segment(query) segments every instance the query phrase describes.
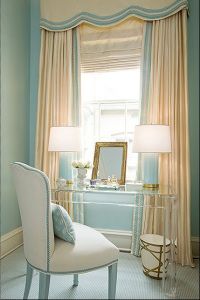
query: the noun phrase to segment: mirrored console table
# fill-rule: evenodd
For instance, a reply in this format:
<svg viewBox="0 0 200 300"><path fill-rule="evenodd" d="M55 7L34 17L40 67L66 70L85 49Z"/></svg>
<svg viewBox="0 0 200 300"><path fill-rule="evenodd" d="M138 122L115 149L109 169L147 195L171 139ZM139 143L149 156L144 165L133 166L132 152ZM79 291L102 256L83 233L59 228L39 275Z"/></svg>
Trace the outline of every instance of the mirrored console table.
<svg viewBox="0 0 200 300"><path fill-rule="evenodd" d="M131 245L130 250L133 255L140 257L141 253L141 237L145 235L162 236L161 250L160 255L163 255L163 263L161 263L162 271L162 289L169 297L176 297L176 265L177 243L177 204L176 195L168 186L161 186L159 190L150 190L139 188L134 189L126 186L121 186L117 189L106 187L85 187L81 188L74 185L69 185L61 188L54 188L51 190L52 196L52 201L66 207L74 222L80 222L87 225L99 228L99 226L96 226L94 220L98 221L98 215L102 212L101 219L107 224L106 217L111 219L116 223L120 222L128 216L132 218L131 241ZM88 214L92 211L92 215L93 223L89 222ZM146 244L142 243L142 248L147 247Z"/></svg>

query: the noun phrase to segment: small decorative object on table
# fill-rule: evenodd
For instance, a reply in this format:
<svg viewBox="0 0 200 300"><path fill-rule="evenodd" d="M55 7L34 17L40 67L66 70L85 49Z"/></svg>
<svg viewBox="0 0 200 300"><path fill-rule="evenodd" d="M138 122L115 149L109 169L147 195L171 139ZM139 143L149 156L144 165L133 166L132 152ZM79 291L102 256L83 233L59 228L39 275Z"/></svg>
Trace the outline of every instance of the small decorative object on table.
<svg viewBox="0 0 200 300"><path fill-rule="evenodd" d="M107 185L112 187L116 189L119 187L118 181L116 176L114 175L111 176L113 177L108 176L107 183Z"/></svg>
<svg viewBox="0 0 200 300"><path fill-rule="evenodd" d="M57 188L62 188L66 186L66 180L63 178L58 178L56 181Z"/></svg>
<svg viewBox="0 0 200 300"><path fill-rule="evenodd" d="M90 187L96 187L97 181L97 179L90 179Z"/></svg>
<svg viewBox="0 0 200 300"><path fill-rule="evenodd" d="M118 190L119 188L119 184L117 180L117 177L114 175L111 176L113 177L110 176L109 175L107 179L100 180L102 181L96 186L97 189L104 190Z"/></svg>
<svg viewBox="0 0 200 300"><path fill-rule="evenodd" d="M78 172L77 177L77 185L80 187L84 187L85 185L85 180L87 172L87 169L91 168L91 165L89 161L86 162L74 161L73 160L72 165L75 169L76 168Z"/></svg>
<svg viewBox="0 0 200 300"><path fill-rule="evenodd" d="M73 185L73 181L71 180L66 180L66 185L68 186L72 186Z"/></svg>

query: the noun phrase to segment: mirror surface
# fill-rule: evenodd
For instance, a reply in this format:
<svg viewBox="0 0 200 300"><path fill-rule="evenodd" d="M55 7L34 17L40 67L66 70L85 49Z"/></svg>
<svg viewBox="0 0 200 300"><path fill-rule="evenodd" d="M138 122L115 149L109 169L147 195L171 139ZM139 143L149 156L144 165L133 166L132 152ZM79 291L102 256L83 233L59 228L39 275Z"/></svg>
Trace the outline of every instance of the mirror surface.
<svg viewBox="0 0 200 300"><path fill-rule="evenodd" d="M98 178L102 180L107 180L109 176L111 177L115 175L119 184L125 184L126 169L127 149L127 143L125 142L97 142L95 146L94 160L93 164L92 179L96 179Z"/></svg>

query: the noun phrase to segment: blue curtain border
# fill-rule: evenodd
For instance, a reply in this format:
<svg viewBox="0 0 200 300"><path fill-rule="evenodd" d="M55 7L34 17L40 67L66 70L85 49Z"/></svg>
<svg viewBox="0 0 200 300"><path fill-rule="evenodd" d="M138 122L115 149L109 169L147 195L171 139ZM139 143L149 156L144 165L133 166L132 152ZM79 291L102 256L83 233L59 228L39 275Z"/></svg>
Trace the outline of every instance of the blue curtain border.
<svg viewBox="0 0 200 300"><path fill-rule="evenodd" d="M125 9L118 12L112 15L106 16L100 16L86 12L81 13L76 15L69 19L61 22L54 22L41 18L40 23L40 27L52 31L62 31L70 29L75 27L84 22L92 24L96 26L107 26L116 24L127 18L131 16L137 17L144 20L149 21L157 20L165 18L170 16L174 14L183 9L188 9L188 0L175 0L175 2L168 6L164 8L155 10L144 8L137 6L130 6Z"/></svg>

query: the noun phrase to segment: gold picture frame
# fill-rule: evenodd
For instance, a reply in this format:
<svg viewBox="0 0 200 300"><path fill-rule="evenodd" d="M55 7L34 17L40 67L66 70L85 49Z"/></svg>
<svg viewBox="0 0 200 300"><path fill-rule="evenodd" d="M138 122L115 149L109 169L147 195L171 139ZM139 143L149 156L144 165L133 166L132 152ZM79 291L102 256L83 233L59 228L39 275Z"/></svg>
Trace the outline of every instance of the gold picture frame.
<svg viewBox="0 0 200 300"><path fill-rule="evenodd" d="M127 151L127 142L96 142L95 147L93 165L92 175L92 179L96 179L99 178L104 181L108 180L108 176L116 175L117 179L117 181L120 185L124 185L125 183L126 177L126 173ZM103 173L98 176L96 175L100 172L103 153L105 160L105 164L107 171ZM113 170L117 170L118 174L114 174ZM105 157L106 154L109 157ZM119 160L117 159L119 156ZM109 169L110 166L110 171Z"/></svg>

